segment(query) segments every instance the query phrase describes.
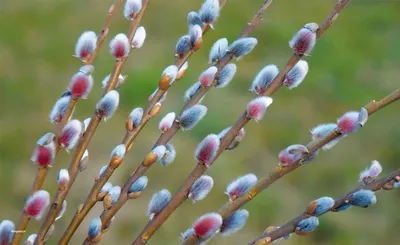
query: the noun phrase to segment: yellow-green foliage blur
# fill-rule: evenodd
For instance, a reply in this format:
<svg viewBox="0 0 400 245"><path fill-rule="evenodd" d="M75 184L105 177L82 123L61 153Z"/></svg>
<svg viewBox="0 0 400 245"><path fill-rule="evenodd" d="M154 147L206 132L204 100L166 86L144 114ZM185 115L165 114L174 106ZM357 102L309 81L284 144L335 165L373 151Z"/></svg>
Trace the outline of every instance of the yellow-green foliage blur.
<svg viewBox="0 0 400 245"><path fill-rule="evenodd" d="M209 170L208 174L214 178L215 186L207 198L194 204L187 202L176 211L148 244L179 245L180 235L199 215L216 210L228 200L223 190L230 181L246 173L254 173L261 178L276 166L278 152L290 144L307 144L310 140L309 130L320 123L333 122L346 111L355 110L375 99L379 99L399 87L400 68L400 1L353 0L333 25L318 42L311 55L305 58L310 64L309 74L299 88L289 90L284 87L273 96L274 102L262 121L248 123L245 140L236 150L224 153ZM80 61L72 56L77 38L85 30L99 31L112 0L7 1L0 0L0 218L16 222L34 177L36 167L29 160L36 141L42 135L55 129L47 118L55 101L66 88L70 78L80 66ZM112 227L103 238L102 244L130 244L147 222L146 212L147 204L152 194L164 188L174 193L197 163L192 155L196 146L207 134L216 133L233 124L253 95L248 89L256 73L270 63L282 68L291 54L288 42L294 33L307 22L321 23L330 11L336 0L276 0L267 11L261 25L251 34L259 40L255 50L237 63L238 71L232 83L225 89L211 89L203 102L209 109L208 114L194 130L177 134L172 141L178 153L176 161L169 167L163 168L157 164L148 171L149 184L142 197L128 202L118 214ZM302 211L308 202L322 196L336 197L358 185L358 173L375 159L381 161L385 174L399 167L400 155L399 101L371 116L365 127L355 134L347 137L331 150L320 153L315 161L286 176L244 207L251 213L245 229L229 237L217 237L209 243L214 245L245 244L261 233L268 225L281 225ZM56 244L79 204L83 202L100 168L108 163L109 153L121 141L125 131L125 120L133 108L145 105L147 97L156 89L159 76L165 67L173 63L175 43L187 31L186 16L189 11L198 10L202 1L174 1L152 0L142 22L147 31L147 39L141 50L133 50L122 74L129 76L127 82L119 89L121 96L120 106L114 117L100 126L89 147L90 163L86 171L80 174L68 198L68 209L63 219L57 222L56 231L48 244ZM399 190L388 192L379 192L377 204L367 209L354 208L342 213L330 213L320 218L320 228L307 237L294 237L282 244L334 245L353 244L367 245L394 244L399 241L400 195ZM209 48L217 39L225 37L232 42L264 0L228 0L213 30L206 34L202 48L190 58L189 70L184 78L172 86L160 115L143 130L123 164L110 181L115 185L122 185L131 172L141 161L160 134L157 128L158 120L168 112L179 112L183 104L183 93L206 68ZM121 32L126 32L129 26L120 9L111 26L108 38L95 64L95 86L88 99L80 101L73 117L82 120L90 116L101 94L101 80L112 71L113 59L107 50L110 38ZM53 195L57 189L56 176L58 168L66 168L72 155L63 151L58 156L43 187ZM88 224L93 216L100 214L102 205L97 205L75 234L70 244L81 244L87 233ZM32 220L26 234L36 233L41 223Z"/></svg>

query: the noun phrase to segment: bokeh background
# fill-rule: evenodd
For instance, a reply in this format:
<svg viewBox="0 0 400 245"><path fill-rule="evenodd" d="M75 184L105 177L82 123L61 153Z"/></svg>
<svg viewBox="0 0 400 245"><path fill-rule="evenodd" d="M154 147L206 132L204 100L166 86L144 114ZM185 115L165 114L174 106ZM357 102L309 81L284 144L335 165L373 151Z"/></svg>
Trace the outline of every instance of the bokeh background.
<svg viewBox="0 0 400 245"><path fill-rule="evenodd" d="M243 143L234 151L224 153L207 173L215 179L215 187L206 199L195 204L188 202L178 209L148 244L179 244L179 236L199 215L216 210L228 200L223 191L228 183L241 175L252 172L260 177L266 174L276 165L278 151L291 144L306 144L310 139L309 130L320 123L333 122L346 111L358 109L373 99L379 99L399 87L400 65L400 1L354 0L342 13L336 22L318 42L311 56L306 58L311 70L301 86L291 91L283 88L273 96L274 101L263 121L249 123ZM60 1L39 0L21 1L0 1L0 218L16 221L34 177L35 167L29 160L37 138L55 127L49 123L48 115L58 96L65 90L70 78L80 66L80 61L72 57L76 39L85 30L99 31L112 0ZM232 83L226 89L211 89L203 103L210 108L208 114L194 130L177 134L172 141L178 151L177 162L166 168L156 165L148 171L149 184L141 199L129 201L118 214L110 231L103 237L102 244L130 244L147 222L146 212L147 204L152 194L165 187L174 193L195 165L193 152L197 144L209 133L217 133L234 122L253 95L247 90L256 73L267 64L284 65L291 54L288 41L296 31L308 22L323 22L336 0L280 0L273 3L265 15L263 23L250 35L260 40L255 50L237 63L238 71ZM395 103L373 115L365 128L343 140L330 151L322 152L314 162L286 176L244 207L251 213L246 228L231 236L214 238L209 244L245 244L270 225L281 225L302 211L308 202L321 196L336 197L356 186L359 172L375 159L379 160L387 173L399 167L400 151L399 104ZM113 118L101 125L89 148L90 164L87 170L80 174L68 198L68 209L63 219L57 222L56 232L47 244L55 244L69 222L78 205L83 201L99 169L108 162L109 152L123 139L125 120L134 107L144 106L148 96L156 88L159 75L166 66L172 64L175 44L179 37L187 32L186 16L189 11L198 10L202 1L152 1L142 22L147 31L147 39L142 49L133 51L122 73L129 76L127 82L120 88L121 104ZM352 209L343 213L326 215L321 218L318 230L306 237L294 237L282 244L324 244L328 245L359 244L367 245L394 244L399 241L400 193L396 190L389 192L378 192L378 204L367 209ZM161 114L146 127L137 139L134 147L111 180L114 185L122 185L133 168L139 164L159 135L157 125L162 116L171 111L179 112L183 104L183 93L206 67L209 48L217 39L225 37L232 42L243 27L251 18L263 1L228 0L213 31L207 33L201 50L191 57L188 71L185 77L171 88ZM121 8L114 19L106 43L94 64L96 68L94 75L96 84L88 99L79 101L74 117L82 120L90 116L101 94L100 81L112 70L113 60L108 51L108 42L115 34L127 31L129 24L123 17ZM60 152L43 188L54 194L57 187L55 181L57 170L68 166L71 154ZM76 233L70 244L80 244L86 235L88 224L94 215L99 215L102 205L97 205ZM37 231L41 223L32 220L27 235Z"/></svg>

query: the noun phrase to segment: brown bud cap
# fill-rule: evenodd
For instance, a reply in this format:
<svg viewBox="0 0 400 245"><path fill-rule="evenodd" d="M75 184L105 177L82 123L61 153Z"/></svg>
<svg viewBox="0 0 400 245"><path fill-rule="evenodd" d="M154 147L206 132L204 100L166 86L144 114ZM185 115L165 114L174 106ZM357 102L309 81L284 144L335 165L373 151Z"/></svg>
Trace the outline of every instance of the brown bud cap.
<svg viewBox="0 0 400 245"><path fill-rule="evenodd" d="M154 117L155 116L160 112L161 108L161 104L160 103L156 103L158 104L155 104L153 108L150 110L149 115L150 117Z"/></svg>
<svg viewBox="0 0 400 245"><path fill-rule="evenodd" d="M108 194L104 197L103 202L104 211L105 210L107 210L111 208L112 206L112 196L109 194Z"/></svg>
<svg viewBox="0 0 400 245"><path fill-rule="evenodd" d="M141 192L132 192L134 193L129 193L128 196L129 199L133 199L138 198L141 194Z"/></svg>
<svg viewBox="0 0 400 245"><path fill-rule="evenodd" d="M312 215L317 207L318 206L318 202L317 201L313 201L311 202L307 205L306 212L307 214Z"/></svg>
<svg viewBox="0 0 400 245"><path fill-rule="evenodd" d="M266 228L263 234L268 234L278 229L278 227L276 226L270 226Z"/></svg>
<svg viewBox="0 0 400 245"><path fill-rule="evenodd" d="M127 148L127 151L130 151L133 146L133 142L129 144Z"/></svg>
<svg viewBox="0 0 400 245"><path fill-rule="evenodd" d="M119 167L123 160L124 159L116 155L114 155L111 159L110 166L114 168L114 169Z"/></svg>
<svg viewBox="0 0 400 245"><path fill-rule="evenodd" d="M100 242L102 237L102 232L98 232L100 233L95 237L92 239L91 240L91 244L96 244Z"/></svg>
<svg viewBox="0 0 400 245"><path fill-rule="evenodd" d="M193 47L193 50L196 51L200 49L203 42L202 38L200 38L196 40Z"/></svg>
<svg viewBox="0 0 400 245"><path fill-rule="evenodd" d="M96 199L98 201L103 201L105 196L109 193L107 192L101 192L97 194Z"/></svg>
<svg viewBox="0 0 400 245"><path fill-rule="evenodd" d="M75 213L79 214L82 210L84 205L82 204L80 204L77 209L77 212Z"/></svg>
<svg viewBox="0 0 400 245"><path fill-rule="evenodd" d="M159 89L162 90L167 90L170 84L171 78L169 75L164 74L162 75L161 76L159 82Z"/></svg>
<svg viewBox="0 0 400 245"><path fill-rule="evenodd" d="M133 124L133 120L132 117L129 117L125 124L126 124L125 127L126 125L126 130L130 132L134 130Z"/></svg>
<svg viewBox="0 0 400 245"><path fill-rule="evenodd" d="M149 153L145 156L145 157L143 161L143 165L146 166L148 166L152 164L156 161L158 157L157 154L156 154L152 152L151 152Z"/></svg>

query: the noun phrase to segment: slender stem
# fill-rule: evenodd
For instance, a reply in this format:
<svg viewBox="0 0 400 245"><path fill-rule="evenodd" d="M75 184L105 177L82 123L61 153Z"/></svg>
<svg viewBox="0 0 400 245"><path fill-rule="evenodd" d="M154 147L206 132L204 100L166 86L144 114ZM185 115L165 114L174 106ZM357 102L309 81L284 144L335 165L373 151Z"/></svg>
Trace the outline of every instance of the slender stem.
<svg viewBox="0 0 400 245"><path fill-rule="evenodd" d="M119 6L122 2L122 0L116 0L110 7L105 21L104 22L97 41L95 50L91 56L87 61L84 61L84 64L88 65L93 63L99 52L106 37L108 33L108 29L111 23L112 18L114 14L117 10ZM60 135L64 127L68 121L71 116L74 109L76 105L78 98L72 97L71 98L65 111L61 121L57 125L54 131L57 139ZM38 167L32 188L31 189L30 195L42 188L45 179L47 175L48 169L47 167ZM21 213L20 218L16 226L16 231L25 231L30 219L25 213L24 209ZM18 232L14 234L11 245L15 245L19 244L23 236L24 232ZM55 140L56 144L56 155L61 148L60 147L57 140Z"/></svg>
<svg viewBox="0 0 400 245"><path fill-rule="evenodd" d="M199 163L166 207L155 217L151 220L132 244L134 245L145 244L158 229L169 217L175 209L179 207L187 198L190 188L197 179L200 176L208 169ZM234 125L221 140L219 149L216 156L209 166L213 163L229 144L241 129L241 128L247 124L250 120L246 115L245 111L239 118ZM302 56L296 55L292 55L285 67L277 76L264 94L267 95L271 95L277 91L282 85L282 81L286 73L300 60ZM317 38L321 38L322 33L331 26L322 24L320 28L321 30L317 36ZM337 8L338 2L335 6L334 9L328 17L327 19L332 19L330 16L334 13L338 14L343 8ZM252 20L263 17L260 15L257 11L256 17ZM348 0L343 0L342 2L348 2ZM267 0L264 4L268 2Z"/></svg>
<svg viewBox="0 0 400 245"><path fill-rule="evenodd" d="M300 221L311 216L305 213L302 213L293 219L274 231L264 235L260 236L247 245L267 245L276 240L292 233L295 232L297 225ZM352 194L360 190L365 190L378 191L382 189L384 185L393 181L396 176L400 176L400 169L397 170L384 177L369 184L365 185L361 185L340 197L336 199L333 207L329 210L316 216L320 216L329 212L335 212L338 207L342 205L348 201ZM268 237L269 242L265 239Z"/></svg>
<svg viewBox="0 0 400 245"><path fill-rule="evenodd" d="M338 130L333 130L332 133L323 138L314 140L307 144L307 148L310 154L304 154L301 159L291 166L285 167L276 166L270 173L259 180L250 190L239 197L232 201L228 201L225 205L222 206L218 212L221 216L224 219L230 216L237 210L250 201L264 190L281 178L287 174L302 166L301 160L305 159L311 154L316 151L320 149L325 145L335 139L339 138L341 135ZM400 88L389 94L389 95L378 101L373 101L369 103L364 107L368 112L369 116L393 102L400 99ZM182 245L189 245L198 244L205 240L199 237L192 235L182 242Z"/></svg>

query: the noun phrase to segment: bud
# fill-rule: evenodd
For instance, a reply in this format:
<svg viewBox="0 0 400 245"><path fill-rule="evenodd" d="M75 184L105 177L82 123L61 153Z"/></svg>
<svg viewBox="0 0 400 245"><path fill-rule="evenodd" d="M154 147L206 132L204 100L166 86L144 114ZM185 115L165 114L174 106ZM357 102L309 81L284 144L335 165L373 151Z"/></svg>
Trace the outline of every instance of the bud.
<svg viewBox="0 0 400 245"><path fill-rule="evenodd" d="M308 218L307 218L300 221L297 225L295 230L297 235L305 235L314 230L318 227L319 223L319 221L317 217L313 216Z"/></svg>
<svg viewBox="0 0 400 245"><path fill-rule="evenodd" d="M85 60L91 56L94 51L96 47L97 39L96 33L92 31L84 31L86 32L82 33L77 42L75 46L75 57L76 57L82 60Z"/></svg>
<svg viewBox="0 0 400 245"><path fill-rule="evenodd" d="M25 208L24 208L26 215L33 218L37 220L40 220L49 204L50 200L50 196L48 192L43 190L39 190L29 197L25 204Z"/></svg>
<svg viewBox="0 0 400 245"><path fill-rule="evenodd" d="M93 86L93 77L90 75L88 76L80 72L77 72L71 79L68 89L75 98L86 98L87 96L90 92Z"/></svg>
<svg viewBox="0 0 400 245"><path fill-rule="evenodd" d="M358 120L362 127L363 126L364 126L368 119L368 111L363 107L362 107L359 112L359 115Z"/></svg>
<svg viewBox="0 0 400 245"><path fill-rule="evenodd" d="M224 219L221 227L220 232L222 235L227 236L232 234L242 229L246 223L247 220L249 216L249 212L245 209L241 209L236 211L230 216Z"/></svg>
<svg viewBox="0 0 400 245"><path fill-rule="evenodd" d="M280 161L279 165L284 167L289 166L290 166L296 163L302 158L303 154L307 154L309 153L308 148L302 145L296 144L297 145L292 145L283 150L279 153L279 161Z"/></svg>
<svg viewBox="0 0 400 245"><path fill-rule="evenodd" d="M242 176L237 179L233 181L228 185L225 193L228 195L230 200L234 200L250 190L257 182L257 176L253 174L247 174L243 176Z"/></svg>
<svg viewBox="0 0 400 245"><path fill-rule="evenodd" d="M59 98L53 107L51 111L49 116L51 123L59 123L62 119L65 112L68 106L71 96L64 96L60 98Z"/></svg>
<svg viewBox="0 0 400 245"><path fill-rule="evenodd" d="M162 190L158 192L153 195L151 200L148 206L147 214L151 220L159 213L160 213L165 206L169 203L171 199L171 195L169 191L165 189Z"/></svg>
<svg viewBox="0 0 400 245"><path fill-rule="evenodd" d="M56 147L54 141L55 135L52 133L48 133L43 136L37 141L37 145L32 155L31 160L33 162L38 164L39 166L44 167L51 165L54 160L56 153Z"/></svg>
<svg viewBox="0 0 400 245"><path fill-rule="evenodd" d="M69 178L69 173L67 169L61 169L59 172L57 179L57 182L60 187L64 187L68 184L70 177Z"/></svg>
<svg viewBox="0 0 400 245"><path fill-rule="evenodd" d="M98 174L96 178L96 181L101 177L108 167L108 165L105 165L100 168L102 169L100 169Z"/></svg>
<svg viewBox="0 0 400 245"><path fill-rule="evenodd" d="M163 156L164 156L166 151L166 147L164 145L160 145L156 147L151 151L151 152L146 155L143 162L144 166L148 166L157 161L160 161Z"/></svg>
<svg viewBox="0 0 400 245"><path fill-rule="evenodd" d="M173 65L166 67L161 76L161 78L159 84L160 89L166 90L175 80L178 73L178 67L174 65Z"/></svg>
<svg viewBox="0 0 400 245"><path fill-rule="evenodd" d="M49 228L46 233L43 239L44 242L47 242L53 234L55 230L55 227L54 222Z"/></svg>
<svg viewBox="0 0 400 245"><path fill-rule="evenodd" d="M204 215L197 219L193 225L194 233L199 237L203 239L206 239L210 237L215 233L216 233L221 226L223 221L222 222L222 218L219 214L215 213L209 213Z"/></svg>
<svg viewBox="0 0 400 245"><path fill-rule="evenodd" d="M287 73L286 74L284 79L283 84L284 85L290 89L292 89L299 86L304 79L307 74L309 69L307 61L301 60L299 61L298 61L296 65Z"/></svg>
<svg viewBox="0 0 400 245"><path fill-rule="evenodd" d="M124 10L124 14L125 18L129 20L133 20L140 11L142 7L142 0L127 0L125 4Z"/></svg>
<svg viewBox="0 0 400 245"><path fill-rule="evenodd" d="M245 55L249 53L253 50L257 43L257 38L245 37L236 40L229 46L228 51L234 58L239 59L243 57Z"/></svg>
<svg viewBox="0 0 400 245"><path fill-rule="evenodd" d="M121 73L118 77L116 86L114 87L116 88L120 87L125 81L127 77L128 76L121 75ZM111 74L109 74L103 79L102 83L102 87L104 90L107 86L110 80L110 78Z"/></svg>
<svg viewBox="0 0 400 245"><path fill-rule="evenodd" d="M279 70L277 66L275 65L267 65L258 73L253 81L251 86L249 90L256 93L257 94L263 94L272 82L277 75L279 74Z"/></svg>
<svg viewBox="0 0 400 245"><path fill-rule="evenodd" d="M69 150L73 149L78 142L82 134L83 129L84 125L78 120L72 120L67 123L58 139L58 143L59 145L67 150Z"/></svg>
<svg viewBox="0 0 400 245"><path fill-rule="evenodd" d="M184 97L184 101L186 102L190 101L197 92L201 86L201 83L199 82L194 83L190 88L186 90ZM199 104L201 102L203 98L199 100Z"/></svg>
<svg viewBox="0 0 400 245"><path fill-rule="evenodd" d="M24 243L23 245L32 245L34 244L37 237L37 234L31 234Z"/></svg>
<svg viewBox="0 0 400 245"><path fill-rule="evenodd" d="M184 111L181 116L178 120L179 120L180 127L184 130L190 130L195 127L200 120L205 116L207 112L207 108L206 106L197 104Z"/></svg>
<svg viewBox="0 0 400 245"><path fill-rule="evenodd" d="M375 180L378 175L382 172L382 167L380 163L378 161L374 160L371 164L369 168L366 169L360 173L360 182L363 182L364 184L368 184Z"/></svg>
<svg viewBox="0 0 400 245"><path fill-rule="evenodd" d="M132 48L139 49L142 47L145 41L146 37L146 31L144 27L143 26L139 26L141 27L138 27L133 38L132 43ZM138 0L140 1L142 0Z"/></svg>
<svg viewBox="0 0 400 245"><path fill-rule="evenodd" d="M128 129L126 130L132 131L136 128L137 128L142 119L143 115L144 112L142 108L138 107L134 109L133 109L129 116L126 127Z"/></svg>
<svg viewBox="0 0 400 245"><path fill-rule="evenodd" d="M60 211L59 211L55 220L56 221L62 218L66 210L67 206L67 202L68 201L64 200L61 207Z"/></svg>
<svg viewBox="0 0 400 245"><path fill-rule="evenodd" d="M193 236L194 230L191 226L191 228L187 229L185 232L181 233L181 240L184 241L188 239L192 234Z"/></svg>
<svg viewBox="0 0 400 245"><path fill-rule="evenodd" d="M329 123L327 124L321 124L317 126L310 131L312 135L312 139L315 140L320 140L326 137L336 130L337 126L337 125L333 123ZM322 147L323 150L327 150L330 149L337 144L342 137L340 137L333 140L326 144Z"/></svg>
<svg viewBox="0 0 400 245"><path fill-rule="evenodd" d="M227 86L231 81L234 78L237 68L235 64L227 64L216 76L215 78L217 82L216 81L215 87L218 88L223 88Z"/></svg>
<svg viewBox="0 0 400 245"><path fill-rule="evenodd" d="M195 26L191 26L189 30L189 35L191 40L191 44L195 52L197 50L201 47L202 41L202 30L201 26L197 25L193 25Z"/></svg>
<svg viewBox="0 0 400 245"><path fill-rule="evenodd" d="M311 51L315 45L316 41L316 30L318 29L318 25L314 23L309 23L304 27L297 32L289 42L289 45L294 51L297 55L309 55ZM315 26L312 28L308 27L310 26ZM314 29L315 27L316 25L316 29Z"/></svg>
<svg viewBox="0 0 400 245"><path fill-rule="evenodd" d="M349 203L354 206L363 207L367 207L376 203L377 201L376 197L374 192L370 190L359 190L351 195L349 198Z"/></svg>
<svg viewBox="0 0 400 245"><path fill-rule="evenodd" d="M111 195L111 205L115 205L116 201L117 202L121 192L121 187L119 186L115 186L113 187L112 187L108 194Z"/></svg>
<svg viewBox="0 0 400 245"><path fill-rule="evenodd" d="M188 198L192 199L193 203L196 201L202 200L206 197L213 187L214 183L212 177L205 175L203 175L196 180L191 187L188 196Z"/></svg>
<svg viewBox="0 0 400 245"><path fill-rule="evenodd" d="M221 38L214 43L210 50L209 57L209 64L212 65L216 63L224 57L228 49L228 40L225 38Z"/></svg>
<svg viewBox="0 0 400 245"><path fill-rule="evenodd" d="M262 97L258 97L254 99L247 104L247 117L251 119L257 120L261 120L263 117L267 108L273 101L271 97L263 96Z"/></svg>
<svg viewBox="0 0 400 245"><path fill-rule="evenodd" d="M175 159L176 155L176 151L173 145L171 144L166 144L165 146L166 150L164 155L160 160L160 164L165 167L172 163Z"/></svg>
<svg viewBox="0 0 400 245"><path fill-rule="evenodd" d="M199 11L199 15L203 23L210 25L214 23L217 19L219 16L220 9L220 5L218 0L205 0L201 7Z"/></svg>
<svg viewBox="0 0 400 245"><path fill-rule="evenodd" d="M211 66L200 75L199 80L202 85L202 86L207 87L211 86L215 78L215 74L216 74L218 70L217 67L213 66Z"/></svg>
<svg viewBox="0 0 400 245"><path fill-rule="evenodd" d="M102 222L100 217L94 217L91 222L89 226L88 234L88 238L91 240L96 240L96 244L100 239L101 233Z"/></svg>
<svg viewBox="0 0 400 245"><path fill-rule="evenodd" d="M173 124L175 120L175 113L171 112L172 113L169 113L161 119L161 120L158 127L161 132L165 132L172 127Z"/></svg>
<svg viewBox="0 0 400 245"><path fill-rule="evenodd" d="M143 191L146 187L148 183L148 178L145 176L143 176L139 178L129 187L128 193L130 194L139 193Z"/></svg>
<svg viewBox="0 0 400 245"><path fill-rule="evenodd" d="M179 80L183 77L186 72L186 71L188 68L188 61L185 61L183 65L179 68L177 76L176 76L175 80Z"/></svg>
<svg viewBox="0 0 400 245"><path fill-rule="evenodd" d="M103 201L103 200L105 197L113 187L111 183L107 182L101 189L97 195L97 197L96 197L98 201Z"/></svg>
<svg viewBox="0 0 400 245"><path fill-rule="evenodd" d="M334 206L335 202L335 200L330 197L322 197L316 200L315 200L308 204L306 212L307 214L315 216L318 216L327 212Z"/></svg>
<svg viewBox="0 0 400 245"><path fill-rule="evenodd" d="M5 245L10 244L13 238L13 232L15 228L15 226L13 222L9 220L3 220L0 224L0 243L1 245Z"/></svg>
<svg viewBox="0 0 400 245"><path fill-rule="evenodd" d="M79 171L84 171L82 170L86 169L88 163L89 157L88 149L87 151L86 149L80 161L78 168Z"/></svg>
<svg viewBox="0 0 400 245"><path fill-rule="evenodd" d="M96 105L96 112L98 116L104 118L104 120L108 119L113 115L117 108L119 104L119 94L116 90L111 90L105 95L104 95Z"/></svg>
<svg viewBox="0 0 400 245"><path fill-rule="evenodd" d="M332 210L334 212L339 212L344 211L351 207L351 204L347 203L343 203L343 204L339 206Z"/></svg>
<svg viewBox="0 0 400 245"><path fill-rule="evenodd" d="M193 12L189 12L187 17L187 21L189 29L193 26L197 25L201 27L202 27L203 23L200 17L196 12L192 11Z"/></svg>
<svg viewBox="0 0 400 245"><path fill-rule="evenodd" d="M189 35L183 35L178 41L175 48L175 54L179 56L183 56L186 53L191 50L191 39Z"/></svg>
<svg viewBox="0 0 400 245"><path fill-rule="evenodd" d="M264 230L263 235L268 235L270 233L275 231L281 227L278 226L271 226L267 227L265 231ZM285 236L277 239L273 241L273 243L277 243L283 240L287 240L291 238L292 234L289 234ZM267 236L266 240L268 238Z"/></svg>
<svg viewBox="0 0 400 245"><path fill-rule="evenodd" d="M125 158L124 157L126 153L126 148L124 144L119 144L119 145L115 147L111 153L111 160L113 157L117 157L119 159Z"/></svg>
<svg viewBox="0 0 400 245"><path fill-rule="evenodd" d="M110 45L110 52L116 60L120 60L125 57L128 56L130 50L130 46L128 38L125 34L121 33L119 34L117 34L111 41L109 47Z"/></svg>
<svg viewBox="0 0 400 245"><path fill-rule="evenodd" d="M245 131L244 128L242 128L233 139L230 143L225 150L232 150L236 148L240 143L242 139L243 139L245 135ZM230 131L231 127L227 127L229 128L226 128L218 134L218 136L222 142L223 136L224 138L229 131Z"/></svg>
<svg viewBox="0 0 400 245"><path fill-rule="evenodd" d="M351 112L346 112L343 116L339 118L337 122L337 126L340 132L344 135L345 135L356 132L357 130L361 128L362 125L360 124L359 117L359 112L353 111L349 111Z"/></svg>
<svg viewBox="0 0 400 245"><path fill-rule="evenodd" d="M216 156L218 150L220 145L220 140L218 136L214 134L210 134L204 138L202 142L199 143L195 151L195 157L200 163L206 165L208 168Z"/></svg>

